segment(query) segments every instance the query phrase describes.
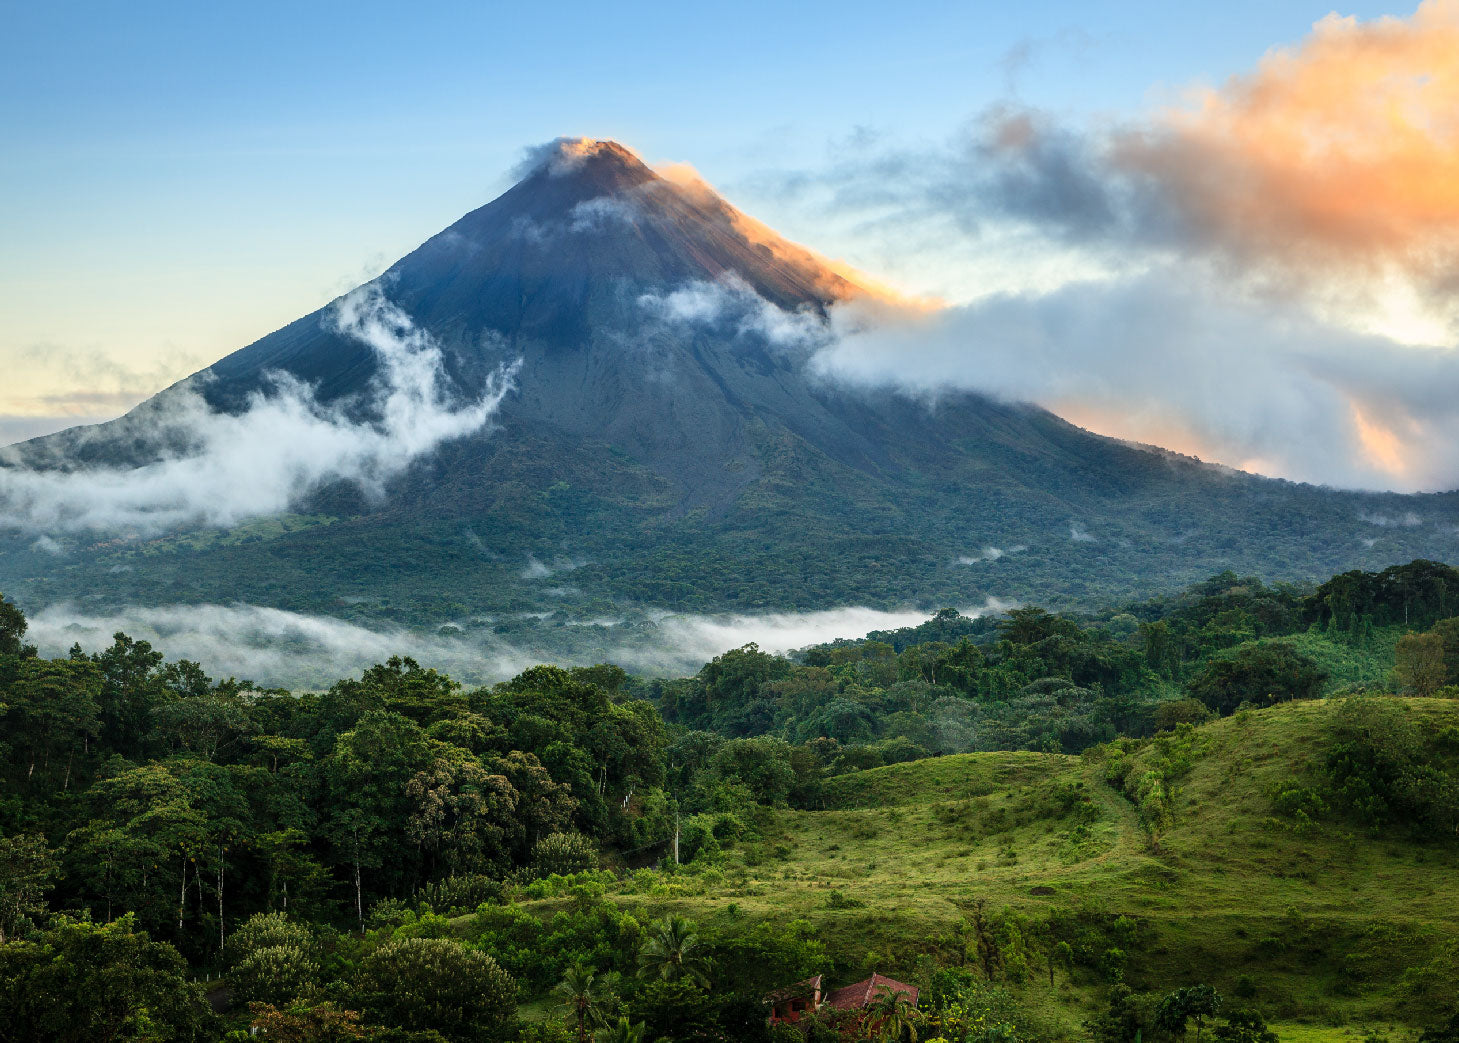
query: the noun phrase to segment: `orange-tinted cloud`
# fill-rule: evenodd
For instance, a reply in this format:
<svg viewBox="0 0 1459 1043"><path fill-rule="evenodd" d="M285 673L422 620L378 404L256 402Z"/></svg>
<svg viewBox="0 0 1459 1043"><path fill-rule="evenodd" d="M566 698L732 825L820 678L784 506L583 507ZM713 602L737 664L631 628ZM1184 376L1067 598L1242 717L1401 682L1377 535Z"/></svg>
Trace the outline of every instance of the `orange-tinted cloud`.
<svg viewBox="0 0 1459 1043"><path fill-rule="evenodd" d="M1246 255L1363 266L1395 264L1427 279L1444 278L1456 259L1456 235L1459 231L1459 0L1426 0L1409 19L1387 17L1365 22L1329 14L1299 46L1270 51L1251 73L1234 77L1218 88L1193 92L1188 106L1163 112L1149 127L1123 130L1112 139L1110 158L1116 168L1154 181L1194 234Z"/></svg>

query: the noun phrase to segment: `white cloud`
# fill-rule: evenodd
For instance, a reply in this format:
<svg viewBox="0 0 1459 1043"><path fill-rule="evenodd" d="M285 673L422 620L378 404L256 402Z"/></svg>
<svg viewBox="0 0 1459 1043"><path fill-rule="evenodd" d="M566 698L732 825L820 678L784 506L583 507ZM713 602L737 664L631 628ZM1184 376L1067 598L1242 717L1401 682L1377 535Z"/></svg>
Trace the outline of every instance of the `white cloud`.
<svg viewBox="0 0 1459 1043"><path fill-rule="evenodd" d="M371 283L337 301L330 318L339 331L368 345L376 355L380 369L365 406L378 420L353 420L341 406L325 406L315 399L310 388L285 375L275 375L271 391L254 393L242 414L214 413L194 387L176 388L148 418L149 431L160 443L189 447L136 468L88 468L65 472L13 466L0 468L0 524L28 531L124 530L150 533L183 524L231 526L249 518L276 514L329 481L348 478L376 495L387 480L442 443L484 428L510 389L518 363L495 372L475 399L460 405L449 401L439 348Z"/></svg>
<svg viewBox="0 0 1459 1043"><path fill-rule="evenodd" d="M922 610L887 611L853 607L801 613L678 615L655 610L629 619L592 617L566 621L573 644L563 652L556 613L524 613L528 628L508 642L484 627L444 627L433 633L390 626L372 627L338 619L245 604L132 607L103 613L70 604L58 604L29 615L29 637L46 656L61 656L76 642L89 652L106 648L118 630L151 642L168 657L197 660L211 675L244 677L261 684L316 689L395 655L409 656L467 683L490 683L508 678L539 662L555 662L573 666L612 661L641 676L682 676L695 672L710 658L753 641L768 651L780 653L839 638L858 638L869 632L918 625L932 614ZM1011 604L990 599L983 607L964 610L969 615L1005 610ZM545 619L540 635L529 624Z"/></svg>
<svg viewBox="0 0 1459 1043"><path fill-rule="evenodd" d="M778 654L841 638L860 638L870 632L914 626L926 621L930 615L927 611L913 608L897 611L878 610L864 607L845 607L834 609L797 613L668 616L658 622L660 654L681 665L681 670L696 669L705 662L727 650L753 642L766 651ZM991 599L983 606L962 609L963 614L971 617L1004 610L1012 604ZM631 657L636 653L625 649L624 656Z"/></svg>
<svg viewBox="0 0 1459 1043"><path fill-rule="evenodd" d="M112 613L98 613L61 603L29 616L28 638L46 655L62 655L74 642L91 652L109 647L114 633L121 630L135 638L148 640L168 657L195 659L213 676L235 676L271 686L320 687L396 655L410 656L462 679L482 681L508 678L540 660L483 634L469 640L397 628L374 629L326 616L317 616L252 605L180 605L128 608Z"/></svg>
<svg viewBox="0 0 1459 1043"><path fill-rule="evenodd" d="M574 234L602 230L615 224L631 227L635 224L641 214L630 200L611 196L600 196L576 204L569 213L568 230Z"/></svg>
<svg viewBox="0 0 1459 1043"><path fill-rule="evenodd" d="M650 293L640 296L639 305L652 317L668 325L729 330L739 336L755 337L781 349L809 348L825 344L831 332L823 318L812 310L787 311L764 299L736 273L728 272L716 280L695 280L666 293Z"/></svg>
<svg viewBox="0 0 1459 1043"><path fill-rule="evenodd" d="M985 547L975 555L963 555L955 559L956 564L964 566L996 561L1006 556L1023 552L1027 550L1027 545L1018 544L1005 549L992 546Z"/></svg>
<svg viewBox="0 0 1459 1043"><path fill-rule="evenodd" d="M1380 527L1397 527L1408 528L1417 527L1423 524L1422 520L1415 512L1409 511L1399 515L1390 515L1379 513L1360 512L1358 516L1359 520Z"/></svg>
<svg viewBox="0 0 1459 1043"><path fill-rule="evenodd" d="M837 338L816 351L811 369L837 381L894 387L924 395L967 389L1011 401L1032 402L1101 433L1169 448L1258 473L1347 487L1412 491L1449 489L1459 485L1459 350L1419 349L1323 323L1297 307L1233 291L1206 266L1173 264L1157 272L1132 277L1076 283L1045 294L999 296L941 310L897 313L852 303L832 311Z"/></svg>

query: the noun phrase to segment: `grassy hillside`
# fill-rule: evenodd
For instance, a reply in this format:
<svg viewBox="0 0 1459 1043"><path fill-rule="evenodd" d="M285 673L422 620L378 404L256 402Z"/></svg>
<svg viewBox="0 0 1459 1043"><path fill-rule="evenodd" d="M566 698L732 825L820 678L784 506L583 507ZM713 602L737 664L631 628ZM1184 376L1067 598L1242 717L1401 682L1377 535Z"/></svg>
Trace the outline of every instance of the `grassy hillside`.
<svg viewBox="0 0 1459 1043"><path fill-rule="evenodd" d="M1459 859L1452 837L1426 841L1401 828L1369 831L1331 812L1303 830L1274 815L1270 791L1287 778L1316 780L1338 702L1315 701L1246 712L1174 735L1127 746L1136 777L1185 755L1190 769L1173 783L1169 825L1152 833L1137 806L1115 782L1119 747L1079 757L1022 752L946 756L850 774L828 782L824 811L770 811L759 825L759 835L675 875L645 870L609 888L609 895L645 917L674 911L729 931L736 921L806 922L846 980L873 969L919 981L939 965L977 961L967 925L980 900L988 917L1019 923L1026 938L1054 911L1074 925L1076 965L1070 974L1058 967L1052 989L1045 966L1030 952L1025 984L1012 983L1026 1002L1069 1036L1104 1001L1102 988L1114 964L1136 990L1162 991L1203 981L1262 1009L1273 1021L1304 1028L1283 1038L1326 1039L1330 1027L1430 1021L1445 999L1459 947L1459 915L1451 884ZM1387 704L1432 735L1459 724L1459 702L1385 698Z"/></svg>

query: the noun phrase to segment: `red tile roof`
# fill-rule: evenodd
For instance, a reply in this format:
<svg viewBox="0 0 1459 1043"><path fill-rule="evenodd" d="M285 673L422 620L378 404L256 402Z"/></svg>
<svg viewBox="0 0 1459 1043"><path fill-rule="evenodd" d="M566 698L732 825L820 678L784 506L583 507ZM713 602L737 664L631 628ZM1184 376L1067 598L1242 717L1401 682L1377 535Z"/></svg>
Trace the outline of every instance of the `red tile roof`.
<svg viewBox="0 0 1459 1043"><path fill-rule="evenodd" d="M864 981L837 989L828 994L825 1000L826 1004L837 1009L847 1010L860 1009L870 1005L881 997L886 989L895 993L905 993L907 1002L913 1007L917 1005L919 992L918 988L894 980L874 972L871 977Z"/></svg>

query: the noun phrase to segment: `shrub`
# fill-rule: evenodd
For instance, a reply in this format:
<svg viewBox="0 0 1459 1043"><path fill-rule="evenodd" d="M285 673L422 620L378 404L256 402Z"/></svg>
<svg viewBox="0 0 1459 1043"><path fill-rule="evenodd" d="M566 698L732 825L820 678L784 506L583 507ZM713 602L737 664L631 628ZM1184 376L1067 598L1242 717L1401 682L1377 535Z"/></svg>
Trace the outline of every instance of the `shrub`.
<svg viewBox="0 0 1459 1043"><path fill-rule="evenodd" d="M1328 751L1326 767L1334 801L1350 810L1361 822L1376 827L1395 822L1427 827L1444 836L1451 836L1459 822L1459 780L1436 764L1425 746L1424 736L1400 702L1363 697L1344 700L1336 709L1333 741Z"/></svg>
<svg viewBox="0 0 1459 1043"><path fill-rule="evenodd" d="M242 1002L258 1002L270 1005L283 1005L300 998L307 998L321 982L321 973L315 936L309 926L290 919L283 913L255 914L234 932L228 941L228 949L233 961L228 977L236 999Z"/></svg>
<svg viewBox="0 0 1459 1043"><path fill-rule="evenodd" d="M504 889L502 882L491 877L479 874L466 874L451 876L418 889L414 897L417 905L428 905L437 912L449 915L475 911L481 904L499 902L503 899Z"/></svg>
<svg viewBox="0 0 1459 1043"><path fill-rule="evenodd" d="M597 845L588 837L579 833L554 833L544 837L535 844L532 851L532 866L539 876L559 875L564 876L598 868L599 858Z"/></svg>
<svg viewBox="0 0 1459 1043"><path fill-rule="evenodd" d="M315 941L313 931L308 925L292 920L285 913L260 913L251 917L228 938L228 950L234 959L239 959L257 950L276 947L288 947L311 948Z"/></svg>
<svg viewBox="0 0 1459 1043"><path fill-rule="evenodd" d="M266 1003L250 1003L252 1027L272 1043L342 1043L369 1038L371 1032L361 1024L359 1014L355 1011L339 1009L335 1004L325 1002L314 1005L295 1005L282 1009Z"/></svg>
<svg viewBox="0 0 1459 1043"><path fill-rule="evenodd" d="M1184 723L1199 725L1211 719L1212 713L1205 704L1194 698L1186 697L1159 703L1155 709L1154 721L1157 731L1169 731Z"/></svg>
<svg viewBox="0 0 1459 1043"><path fill-rule="evenodd" d="M1275 783L1269 788L1268 795L1276 814L1292 820L1295 829L1309 828L1327 809L1326 804L1316 789L1303 785L1299 780L1289 778Z"/></svg>
<svg viewBox="0 0 1459 1043"><path fill-rule="evenodd" d="M373 1021L414 1031L434 1030L449 1039L467 1041L490 1038L515 1017L515 982L490 956L445 939L410 938L394 941L369 954L362 963L357 989Z"/></svg>
<svg viewBox="0 0 1459 1043"><path fill-rule="evenodd" d="M235 963L228 976L235 999L245 1002L255 1001L272 1005L281 1005L310 995L320 982L320 965L310 952L298 945L276 945L255 949Z"/></svg>
<svg viewBox="0 0 1459 1043"><path fill-rule="evenodd" d="M1220 1043L1280 1043L1277 1034L1269 1030L1263 1018L1255 1010L1232 1010L1227 1013L1224 1023L1216 1027L1213 1034Z"/></svg>

